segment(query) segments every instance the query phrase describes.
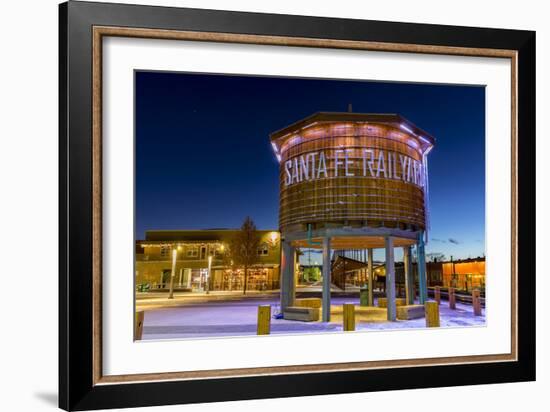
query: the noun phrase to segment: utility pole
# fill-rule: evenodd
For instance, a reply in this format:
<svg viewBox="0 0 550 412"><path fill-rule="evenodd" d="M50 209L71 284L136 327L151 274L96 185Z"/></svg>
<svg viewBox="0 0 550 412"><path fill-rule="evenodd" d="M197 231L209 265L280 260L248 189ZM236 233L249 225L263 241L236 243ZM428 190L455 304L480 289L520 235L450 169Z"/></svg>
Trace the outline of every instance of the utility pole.
<svg viewBox="0 0 550 412"><path fill-rule="evenodd" d="M178 252L177 247L174 247L174 248L172 252L172 267L171 271L170 282L169 299L173 299L174 285L174 279L176 270L177 252Z"/></svg>
<svg viewBox="0 0 550 412"><path fill-rule="evenodd" d="M206 294L209 294L210 288L211 269L212 263L212 255L209 255L208 258L208 268L206 284Z"/></svg>

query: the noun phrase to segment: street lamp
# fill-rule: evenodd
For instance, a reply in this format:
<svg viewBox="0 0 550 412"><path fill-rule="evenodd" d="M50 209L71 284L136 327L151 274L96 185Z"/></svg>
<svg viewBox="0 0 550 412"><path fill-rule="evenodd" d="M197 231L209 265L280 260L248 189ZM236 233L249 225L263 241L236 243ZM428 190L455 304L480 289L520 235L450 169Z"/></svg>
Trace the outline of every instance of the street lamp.
<svg viewBox="0 0 550 412"><path fill-rule="evenodd" d="M168 299L173 299L174 285L174 280L176 268L176 264L178 248L174 248L172 252L172 267L170 281L170 287Z"/></svg>
<svg viewBox="0 0 550 412"><path fill-rule="evenodd" d="M209 286L211 271L212 259L212 255L209 255L208 258L208 268L206 282L206 294L209 294Z"/></svg>
<svg viewBox="0 0 550 412"><path fill-rule="evenodd" d="M274 247L276 246L279 235L279 233L277 232L271 232L269 236L269 241L272 247Z"/></svg>

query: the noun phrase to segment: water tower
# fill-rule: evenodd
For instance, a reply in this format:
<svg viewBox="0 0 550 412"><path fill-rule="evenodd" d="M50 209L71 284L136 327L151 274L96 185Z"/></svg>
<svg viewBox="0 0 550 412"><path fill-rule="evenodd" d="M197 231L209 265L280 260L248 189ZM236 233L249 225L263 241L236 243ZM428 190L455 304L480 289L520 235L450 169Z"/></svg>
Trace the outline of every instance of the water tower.
<svg viewBox="0 0 550 412"><path fill-rule="evenodd" d="M398 114L329 113L319 112L271 134L271 143L280 164L280 193L279 224L283 242L281 282L281 306L283 310L294 303L295 293L294 260L296 248L318 248L323 250L323 321L330 321L330 270L331 250L349 250L362 251L369 256L369 290L372 295L372 249L384 248L386 253L386 287L389 320L395 320L395 288L394 247L400 247L404 249L407 299L412 304L411 246L416 246L419 278L419 301L424 304L427 292L426 285L424 244L427 237L429 211L428 200L429 189L427 156L434 145L434 138Z"/></svg>

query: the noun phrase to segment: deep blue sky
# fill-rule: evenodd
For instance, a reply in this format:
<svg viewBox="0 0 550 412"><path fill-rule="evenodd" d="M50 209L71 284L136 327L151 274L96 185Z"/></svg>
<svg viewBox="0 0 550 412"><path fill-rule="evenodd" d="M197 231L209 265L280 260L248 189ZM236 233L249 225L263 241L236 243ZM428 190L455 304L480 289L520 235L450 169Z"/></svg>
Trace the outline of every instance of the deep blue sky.
<svg viewBox="0 0 550 412"><path fill-rule="evenodd" d="M399 113L436 138L436 146L429 155L431 230L427 252L441 252L456 259L479 256L484 254L485 108L485 89L480 87L374 82L147 72L136 72L136 237L143 238L146 229L190 229L224 227L239 227L246 215L250 215L260 229L276 229L278 225L278 165L269 142L269 134L313 113L320 111L347 111L348 103L352 103L354 112L369 113Z"/></svg>

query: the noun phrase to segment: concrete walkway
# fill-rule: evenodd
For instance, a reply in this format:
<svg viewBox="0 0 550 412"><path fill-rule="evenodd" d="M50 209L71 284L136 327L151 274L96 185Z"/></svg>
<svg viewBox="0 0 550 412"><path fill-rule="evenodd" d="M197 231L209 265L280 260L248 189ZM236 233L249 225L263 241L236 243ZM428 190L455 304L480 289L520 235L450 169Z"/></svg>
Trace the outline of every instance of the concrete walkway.
<svg viewBox="0 0 550 412"><path fill-rule="evenodd" d="M240 298L232 295L231 300L223 299L219 296L196 296L197 300L178 299L174 307L161 307L163 303L144 305L138 304L145 311L143 340L202 338L256 335L257 309L259 305L272 305L272 314L279 311L278 296L249 296L245 298ZM341 304L346 303L360 304L358 298L340 297L332 297L333 314L331 323L290 321L282 319L271 319L271 334L290 334L335 332L342 331ZM366 314L357 316L356 330L385 330L409 328L425 328L425 318L406 321L386 322L386 309L374 307ZM485 316L478 317L473 315L471 306L457 303L457 310L449 310L447 302L443 301L440 310L441 327L485 326Z"/></svg>
<svg viewBox="0 0 550 412"><path fill-rule="evenodd" d="M272 291L247 291L246 295L243 295L242 291L213 291L207 294L206 292L175 292L173 300L168 298L168 292L156 292L136 293L136 310L148 310L158 308L186 306L197 304L212 302L217 302L228 303L238 301L258 300L259 301L268 300L271 302L278 301L279 291L275 290Z"/></svg>

